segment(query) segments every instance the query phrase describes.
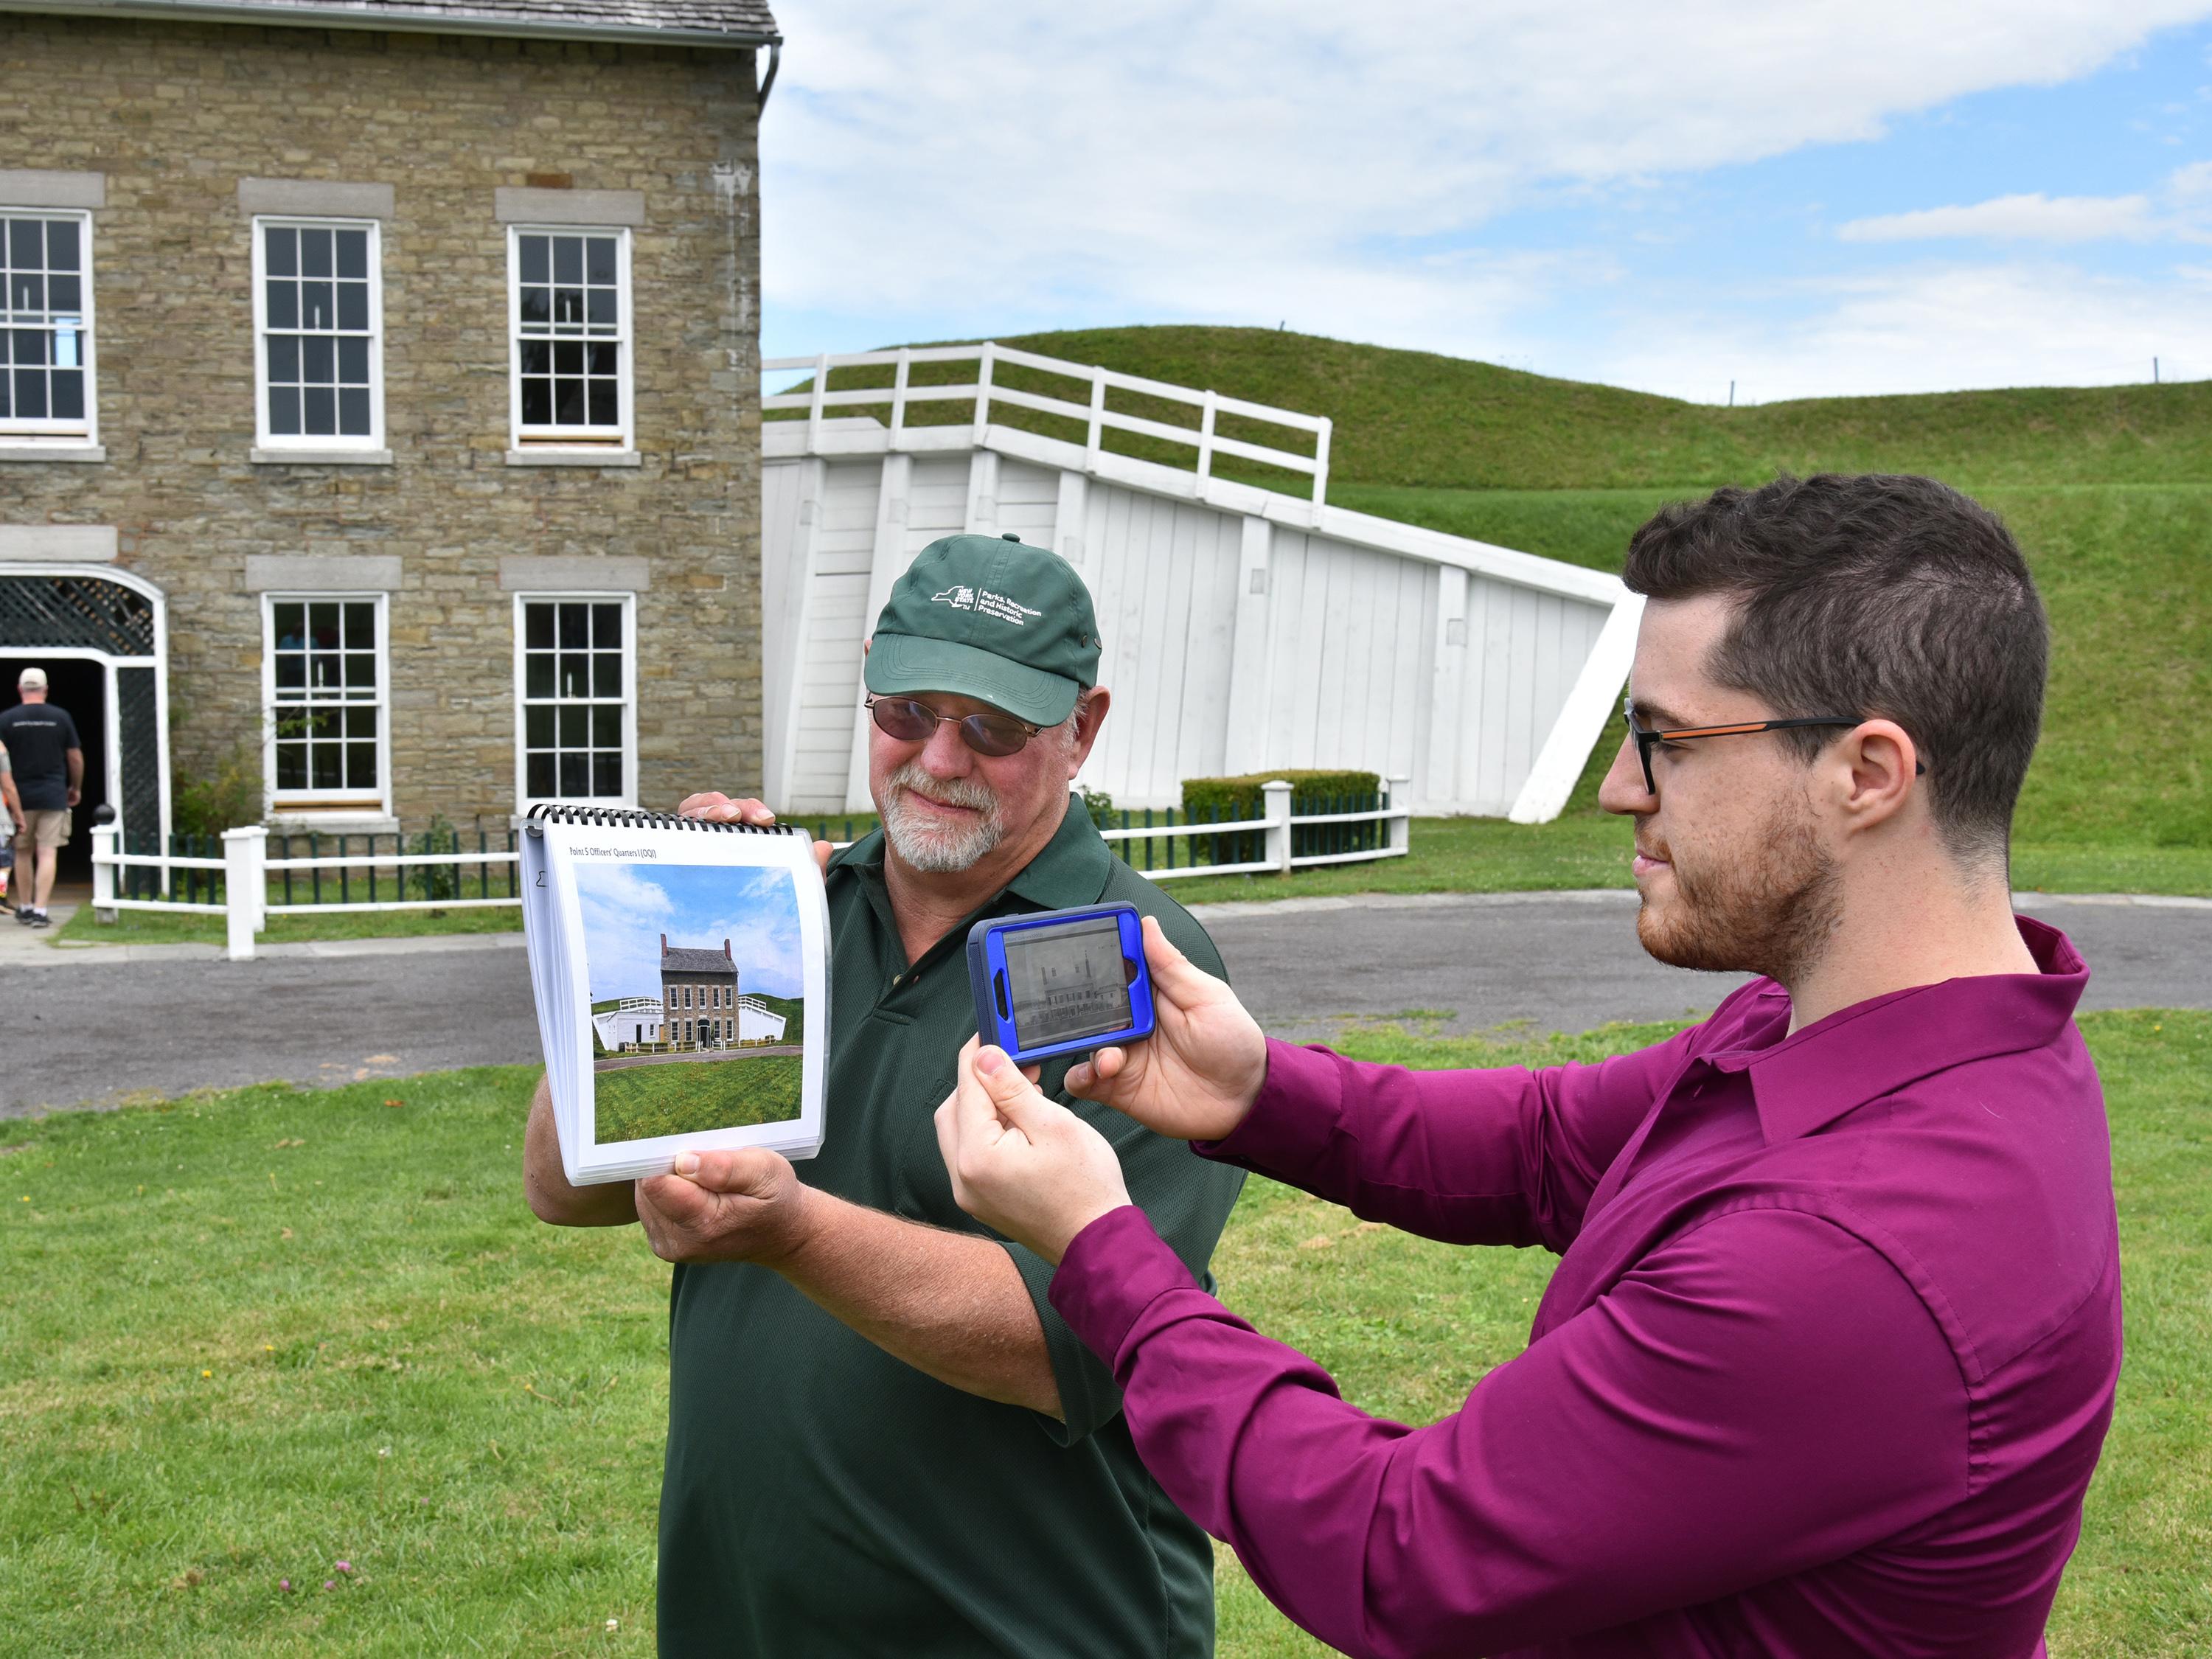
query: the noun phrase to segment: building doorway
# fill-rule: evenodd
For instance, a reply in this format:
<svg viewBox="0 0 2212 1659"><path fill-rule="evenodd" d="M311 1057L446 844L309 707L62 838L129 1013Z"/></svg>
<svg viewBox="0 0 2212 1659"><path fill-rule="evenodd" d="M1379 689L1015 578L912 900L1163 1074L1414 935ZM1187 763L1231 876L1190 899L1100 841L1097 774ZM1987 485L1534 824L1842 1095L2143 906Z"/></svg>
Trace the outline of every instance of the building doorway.
<svg viewBox="0 0 2212 1659"><path fill-rule="evenodd" d="M109 802L111 714L107 706L107 665L102 660L28 653L0 655L0 709L15 707L21 700L16 684L21 670L35 665L46 671L49 684L47 702L69 713L76 727L85 755L82 799L74 811L70 841L60 851L56 893L69 888L73 900L88 896L91 883L91 832L95 809ZM29 860L21 848L15 881L28 893Z"/></svg>

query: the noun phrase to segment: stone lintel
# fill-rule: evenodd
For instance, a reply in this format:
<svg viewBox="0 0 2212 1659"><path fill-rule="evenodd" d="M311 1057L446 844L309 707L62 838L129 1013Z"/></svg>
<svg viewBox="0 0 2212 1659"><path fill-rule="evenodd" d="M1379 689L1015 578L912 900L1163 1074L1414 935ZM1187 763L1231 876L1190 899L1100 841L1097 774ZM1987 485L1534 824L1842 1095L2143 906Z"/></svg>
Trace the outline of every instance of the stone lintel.
<svg viewBox="0 0 2212 1659"><path fill-rule="evenodd" d="M285 216L391 219L394 213L394 187L389 184L242 178L238 184L239 208L244 214Z"/></svg>
<svg viewBox="0 0 2212 1659"><path fill-rule="evenodd" d="M41 169L0 169L0 205L28 208L101 209L106 206L105 173Z"/></svg>
<svg viewBox="0 0 2212 1659"><path fill-rule="evenodd" d="M248 555L245 586L249 592L393 592L400 586L402 561L397 555Z"/></svg>
<svg viewBox="0 0 2212 1659"><path fill-rule="evenodd" d="M113 562L118 556L118 529L113 526L0 525L0 561Z"/></svg>
<svg viewBox="0 0 2212 1659"><path fill-rule="evenodd" d="M645 222L645 198L642 191L631 190L580 190L497 186L495 191L495 214L500 223L641 227Z"/></svg>
<svg viewBox="0 0 2212 1659"><path fill-rule="evenodd" d="M514 555L501 556L499 570L500 588L508 592L645 592L651 586L649 562L643 557L603 557Z"/></svg>

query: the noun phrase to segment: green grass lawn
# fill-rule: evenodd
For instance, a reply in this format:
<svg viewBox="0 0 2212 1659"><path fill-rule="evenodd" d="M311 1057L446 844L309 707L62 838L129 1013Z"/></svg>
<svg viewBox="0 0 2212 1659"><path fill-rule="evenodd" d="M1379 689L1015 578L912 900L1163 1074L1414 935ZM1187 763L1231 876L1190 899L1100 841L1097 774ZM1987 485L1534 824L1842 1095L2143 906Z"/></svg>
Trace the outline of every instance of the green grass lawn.
<svg viewBox="0 0 2212 1659"><path fill-rule="evenodd" d="M520 1136L534 1072L509 1067L306 1091L274 1085L106 1114L65 1114L0 1126L0 1439L9 1490L0 1510L0 1626L11 1650L41 1654L650 1653L655 1501L665 1418L665 1270L634 1231L568 1231L536 1224L519 1196ZM2129 1358L2118 1414L2052 1627L2059 1658L2198 1655L2212 1645L2212 1200L2202 1177L2212 1139L2212 1014L2139 1012L2085 1019L2111 1099L2129 1284ZM1448 1413L1486 1369L1518 1352L1550 1262L1540 1252L1458 1251L1359 1225L1334 1206L1254 1180L1217 1258L1231 1304L1322 1359L1362 1407L1414 1421ZM1359 1054L1435 1066L1587 1058L1652 1039L1655 1027L1511 1047L1368 1030L1346 1042ZM1224 1659L1266 1659L1316 1651L1263 1604L1231 1564L1221 1575Z"/></svg>
<svg viewBox="0 0 2212 1659"><path fill-rule="evenodd" d="M720 1128L788 1121L799 1115L803 1068L801 1057L764 1054L705 1061L676 1060L596 1071L594 1076L597 1139L599 1144Z"/></svg>

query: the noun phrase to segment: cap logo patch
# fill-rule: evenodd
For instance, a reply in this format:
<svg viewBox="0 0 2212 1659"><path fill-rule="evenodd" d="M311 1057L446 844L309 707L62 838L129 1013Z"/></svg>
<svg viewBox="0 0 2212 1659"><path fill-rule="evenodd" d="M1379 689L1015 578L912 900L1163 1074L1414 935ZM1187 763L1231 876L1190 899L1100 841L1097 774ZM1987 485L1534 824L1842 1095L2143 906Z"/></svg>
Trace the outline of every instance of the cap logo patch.
<svg viewBox="0 0 2212 1659"><path fill-rule="evenodd" d="M957 609L974 611L1018 627L1026 626L1026 619L1042 616L1042 611L1022 605L1008 597L987 589L980 591L963 585L950 587L932 596L932 603L943 603Z"/></svg>

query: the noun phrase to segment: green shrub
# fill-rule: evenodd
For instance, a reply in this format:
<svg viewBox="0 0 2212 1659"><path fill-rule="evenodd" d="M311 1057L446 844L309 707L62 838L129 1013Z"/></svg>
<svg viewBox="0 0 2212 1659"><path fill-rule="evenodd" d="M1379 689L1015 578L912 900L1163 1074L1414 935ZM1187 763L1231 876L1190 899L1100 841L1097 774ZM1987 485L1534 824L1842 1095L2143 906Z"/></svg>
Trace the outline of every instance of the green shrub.
<svg viewBox="0 0 2212 1659"><path fill-rule="evenodd" d="M172 800L172 830L179 835L213 836L228 829L258 824L263 817L263 781L261 753L258 746L240 740L198 765L180 759L175 769Z"/></svg>
<svg viewBox="0 0 2212 1659"><path fill-rule="evenodd" d="M1188 779L1182 785L1182 807L1187 819L1230 822L1261 817L1265 810L1263 785L1276 780L1291 783L1295 811L1358 811L1379 804L1381 775L1372 771L1285 769L1231 777ZM1293 830L1292 856L1304 856L1375 844L1372 833L1380 826L1371 825L1319 825ZM1254 862L1266 856L1264 831L1245 831L1212 837L1212 864Z"/></svg>

